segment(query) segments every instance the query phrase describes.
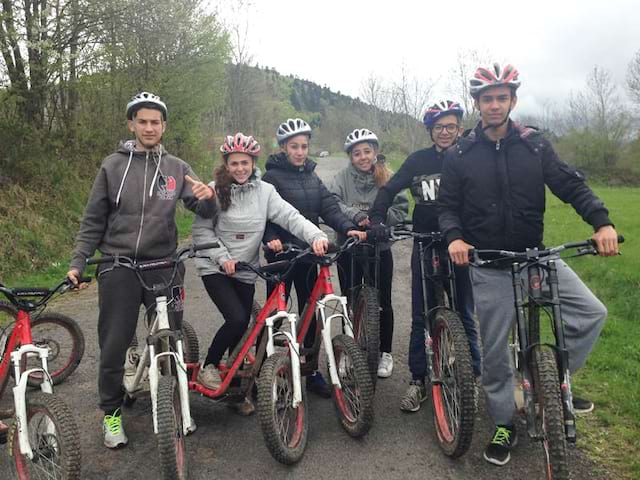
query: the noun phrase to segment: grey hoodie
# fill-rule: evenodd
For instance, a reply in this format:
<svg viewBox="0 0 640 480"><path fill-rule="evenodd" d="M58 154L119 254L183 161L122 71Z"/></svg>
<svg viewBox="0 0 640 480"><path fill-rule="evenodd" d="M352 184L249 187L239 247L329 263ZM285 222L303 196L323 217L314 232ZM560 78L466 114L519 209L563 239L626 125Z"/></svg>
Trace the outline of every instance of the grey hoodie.
<svg viewBox="0 0 640 480"><path fill-rule="evenodd" d="M171 155L158 145L154 152L135 152L135 141L131 140L122 144L117 151L103 161L92 188L82 221L70 267L82 273L86 259L92 256L97 248L103 255L124 255L139 260L168 257L175 252L177 245L177 229L175 218L177 202L181 198L187 208L204 217L213 217L217 203L213 200L199 201L195 198L190 185L185 179L185 175L197 178L189 165L181 159Z"/></svg>
<svg viewBox="0 0 640 480"><path fill-rule="evenodd" d="M374 201L379 190L375 182L374 174L359 171L350 161L348 166L337 173L327 187L336 197L343 212L356 224L367 218L367 213ZM408 199L404 193L400 193L394 198L392 206L388 209L386 223L389 227L404 221L408 213ZM339 235L339 241L345 241ZM382 249L389 249L388 245Z"/></svg>
<svg viewBox="0 0 640 480"><path fill-rule="evenodd" d="M195 258L195 264L199 275L222 274L220 267L228 260L244 261L257 267L259 258L259 250L267 222L273 222L309 244L318 239L327 239L326 235L280 196L273 185L253 177L248 183L241 185L232 185L231 198L231 205L226 211L218 210L216 217L212 220L197 215L192 227L193 241L199 243L218 241L222 247L199 252L197 256L209 258ZM245 283L254 283L257 277L252 271L239 271L232 277ZM214 187L213 181L210 186Z"/></svg>

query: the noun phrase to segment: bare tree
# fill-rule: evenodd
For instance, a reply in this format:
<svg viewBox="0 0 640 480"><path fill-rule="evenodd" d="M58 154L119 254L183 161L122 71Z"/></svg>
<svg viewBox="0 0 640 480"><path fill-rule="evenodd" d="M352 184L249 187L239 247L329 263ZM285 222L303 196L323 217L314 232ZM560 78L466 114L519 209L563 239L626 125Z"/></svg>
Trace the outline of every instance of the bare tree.
<svg viewBox="0 0 640 480"><path fill-rule="evenodd" d="M640 109L640 50L638 50L632 60L629 64L627 72L627 90L632 100L636 105L636 107Z"/></svg>
<svg viewBox="0 0 640 480"><path fill-rule="evenodd" d="M449 71L448 78L448 85L447 92L452 96L451 100L459 101L465 110L464 121L465 125L470 127L478 120L478 113L475 107L475 103L469 91L469 81L478 67L483 66L489 66L491 63L491 57L490 52L473 49L471 50L459 50L456 55L456 65Z"/></svg>

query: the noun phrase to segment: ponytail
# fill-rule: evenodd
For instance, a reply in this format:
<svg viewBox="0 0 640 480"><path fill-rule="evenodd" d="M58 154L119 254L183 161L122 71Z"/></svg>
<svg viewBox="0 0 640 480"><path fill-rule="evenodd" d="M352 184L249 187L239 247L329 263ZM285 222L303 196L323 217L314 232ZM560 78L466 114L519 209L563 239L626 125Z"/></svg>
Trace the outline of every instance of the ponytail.
<svg viewBox="0 0 640 480"><path fill-rule="evenodd" d="M373 173L376 186L379 188L383 187L389 180L392 175L392 172L387 165L386 161L386 157L382 154L376 154L376 162L373 167Z"/></svg>

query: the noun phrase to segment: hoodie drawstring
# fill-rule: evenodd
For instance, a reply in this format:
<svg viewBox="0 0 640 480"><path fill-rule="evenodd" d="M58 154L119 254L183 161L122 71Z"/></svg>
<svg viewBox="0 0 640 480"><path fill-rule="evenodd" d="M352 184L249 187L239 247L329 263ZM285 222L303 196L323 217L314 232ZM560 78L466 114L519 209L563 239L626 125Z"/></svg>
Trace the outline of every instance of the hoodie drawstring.
<svg viewBox="0 0 640 480"><path fill-rule="evenodd" d="M120 201L122 191L124 186L125 180L128 174L131 165L133 154L133 150L131 150L126 168L120 185L116 199L115 205L118 206Z"/></svg>
<svg viewBox="0 0 640 480"><path fill-rule="evenodd" d="M157 179L158 173L160 169L160 165L162 158L162 145L159 145L159 154L158 161L156 165L156 169L150 186L149 193L149 197L151 198L153 194L153 188ZM153 159L153 155L152 153L152 157Z"/></svg>

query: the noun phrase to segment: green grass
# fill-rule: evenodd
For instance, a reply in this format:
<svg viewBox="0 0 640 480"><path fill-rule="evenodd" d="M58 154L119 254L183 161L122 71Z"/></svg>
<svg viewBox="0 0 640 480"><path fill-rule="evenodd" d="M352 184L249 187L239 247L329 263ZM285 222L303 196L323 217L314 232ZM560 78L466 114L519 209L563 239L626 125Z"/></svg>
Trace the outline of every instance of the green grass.
<svg viewBox="0 0 640 480"><path fill-rule="evenodd" d="M640 443L640 333L640 218L638 214L640 202L640 189L625 187L603 187L594 189L605 202L618 232L626 237L626 242L621 246L622 255L616 258L582 257L568 261L571 266L608 307L609 315L602 334L585 367L574 378L574 392L593 400L597 407L594 415L579 422L579 444L596 457L630 478L640 478L640 459L637 455L637 447ZM545 242L549 246L590 237L592 230L571 208L549 194L546 217Z"/></svg>

